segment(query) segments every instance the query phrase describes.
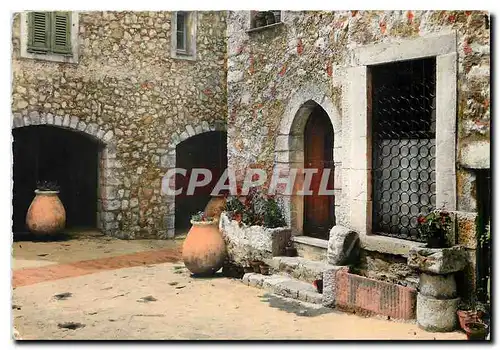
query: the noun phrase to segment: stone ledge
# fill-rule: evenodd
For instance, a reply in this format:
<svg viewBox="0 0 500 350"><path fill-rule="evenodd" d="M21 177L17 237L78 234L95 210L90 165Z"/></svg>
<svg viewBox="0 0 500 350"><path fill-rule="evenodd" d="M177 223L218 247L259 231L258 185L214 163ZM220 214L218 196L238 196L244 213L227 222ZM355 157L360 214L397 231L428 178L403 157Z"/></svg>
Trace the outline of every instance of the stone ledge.
<svg viewBox="0 0 500 350"><path fill-rule="evenodd" d="M294 236L290 239L294 242L303 244L320 248L327 249L328 247L328 242L329 241L316 238L305 236Z"/></svg>
<svg viewBox="0 0 500 350"><path fill-rule="evenodd" d="M413 248L417 248L424 247L425 243L416 242L390 237L378 235L360 235L361 248L369 251L373 251L385 254L399 255L404 257L408 257L409 251Z"/></svg>

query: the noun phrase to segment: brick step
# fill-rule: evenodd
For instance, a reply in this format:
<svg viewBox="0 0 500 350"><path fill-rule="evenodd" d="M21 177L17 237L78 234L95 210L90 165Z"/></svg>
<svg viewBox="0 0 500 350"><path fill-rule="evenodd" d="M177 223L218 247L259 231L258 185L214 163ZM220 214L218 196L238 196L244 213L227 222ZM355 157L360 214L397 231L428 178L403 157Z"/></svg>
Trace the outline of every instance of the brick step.
<svg viewBox="0 0 500 350"><path fill-rule="evenodd" d="M335 266L319 261L314 261L306 259L302 257L290 257L278 256L266 261L270 266L273 273L290 277L301 281L308 282L310 285L314 280L323 279L323 273L336 268Z"/></svg>
<svg viewBox="0 0 500 350"><path fill-rule="evenodd" d="M264 289L270 292L280 296L314 304L323 304L323 295L317 292L313 285L311 283L300 281L296 279L281 275L263 275L255 273L247 273L242 277L242 282L247 285Z"/></svg>

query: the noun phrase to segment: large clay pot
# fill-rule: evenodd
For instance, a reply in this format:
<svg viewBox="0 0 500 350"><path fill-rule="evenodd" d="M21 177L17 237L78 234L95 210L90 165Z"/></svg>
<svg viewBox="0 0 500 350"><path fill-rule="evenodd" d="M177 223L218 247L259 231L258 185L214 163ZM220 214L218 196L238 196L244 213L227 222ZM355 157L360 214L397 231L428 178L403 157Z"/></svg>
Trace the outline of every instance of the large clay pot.
<svg viewBox="0 0 500 350"><path fill-rule="evenodd" d="M211 275L221 268L226 257L226 246L218 227L218 221L203 222L191 221L192 226L184 242L182 255L185 266L195 275Z"/></svg>
<svg viewBox="0 0 500 350"><path fill-rule="evenodd" d="M52 235L58 233L65 227L66 219L66 215L64 207L58 196L59 191L49 191L35 190L36 195L31 204L27 212L26 221L28 228L31 232L37 235Z"/></svg>

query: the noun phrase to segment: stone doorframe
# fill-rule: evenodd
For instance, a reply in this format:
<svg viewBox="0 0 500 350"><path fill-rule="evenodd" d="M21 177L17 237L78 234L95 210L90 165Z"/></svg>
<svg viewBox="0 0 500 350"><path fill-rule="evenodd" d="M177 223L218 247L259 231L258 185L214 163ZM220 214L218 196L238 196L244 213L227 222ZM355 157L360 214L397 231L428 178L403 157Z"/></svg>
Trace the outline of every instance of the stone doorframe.
<svg viewBox="0 0 500 350"><path fill-rule="evenodd" d="M288 170L295 168L300 169L304 168L304 129L309 117L316 106L320 106L328 115L333 128L334 134L333 158L335 167L334 176L335 206L335 215L337 222L341 216L342 192L341 182L342 170L342 159L341 154L342 137L341 132L342 126L341 115L326 93L330 90L322 84L316 82L312 82L305 86L298 88L292 95L280 123L279 133L276 138L274 157L274 172L279 171L282 176L286 176ZM304 204L303 196L299 195L282 196L285 218L292 231L292 235L297 236L303 235L303 226Z"/></svg>
<svg viewBox="0 0 500 350"><path fill-rule="evenodd" d="M29 114L23 116L21 113L14 113L13 118L12 129L31 126L42 125L46 125L70 130L88 135L93 140L101 145L98 156L99 157L97 199L98 197L97 210L97 228L103 231L104 234L113 235L118 229L118 223L115 219L115 211L121 208L121 201L113 196L116 192L116 186L120 183L119 179L115 177L116 171L114 170L120 167L116 159L116 149L113 131L103 129L98 125L94 123L87 124L78 117L66 115L64 116L53 115L52 113L40 113L32 110Z"/></svg>
<svg viewBox="0 0 500 350"><path fill-rule="evenodd" d="M450 211L456 210L456 174L455 169L456 157L457 69L457 40L455 31L444 35L437 35L386 43L362 46L354 50L351 67L347 68L346 77L343 94L346 97L343 104L346 153L344 165L345 177L345 187L348 208L349 226L358 232L364 246L376 245L382 250L389 246L397 246L400 252L407 252L407 248L418 243L394 238L372 235L372 153L371 124L370 65L430 57L436 57L436 208L443 206Z"/></svg>
<svg viewBox="0 0 500 350"><path fill-rule="evenodd" d="M186 125L180 134L175 132L170 136L170 142L167 146L166 152L161 156L160 161L162 169L166 172L176 167L176 149L177 145L191 137L204 133L214 131L222 131L227 132L227 125L225 121L219 120L212 122L204 121L194 127L191 125ZM165 231L160 233L159 234L160 238L173 238L175 235L175 196L164 194L162 196L163 203L166 209L165 214ZM175 178L172 178L169 182L169 186L175 189Z"/></svg>

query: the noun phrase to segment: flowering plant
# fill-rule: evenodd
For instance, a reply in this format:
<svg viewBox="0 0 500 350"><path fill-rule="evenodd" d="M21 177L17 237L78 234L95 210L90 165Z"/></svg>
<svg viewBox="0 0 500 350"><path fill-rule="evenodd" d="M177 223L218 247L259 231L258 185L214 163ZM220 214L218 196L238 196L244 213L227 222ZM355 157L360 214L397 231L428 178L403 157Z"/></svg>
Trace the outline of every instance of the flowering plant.
<svg viewBox="0 0 500 350"><path fill-rule="evenodd" d="M226 208L226 212L231 219L245 224L249 226L256 225L272 228L282 227L287 226L281 209L274 197L266 195L257 191L256 187L252 187L246 197L242 200L234 196L227 197Z"/></svg>
<svg viewBox="0 0 500 350"><path fill-rule="evenodd" d="M420 234L422 238L426 239L427 243L430 248L437 248L446 247L446 237L447 233L451 230L452 226L452 221L449 212L442 210L435 210L426 215L420 215L418 218L418 229Z"/></svg>

